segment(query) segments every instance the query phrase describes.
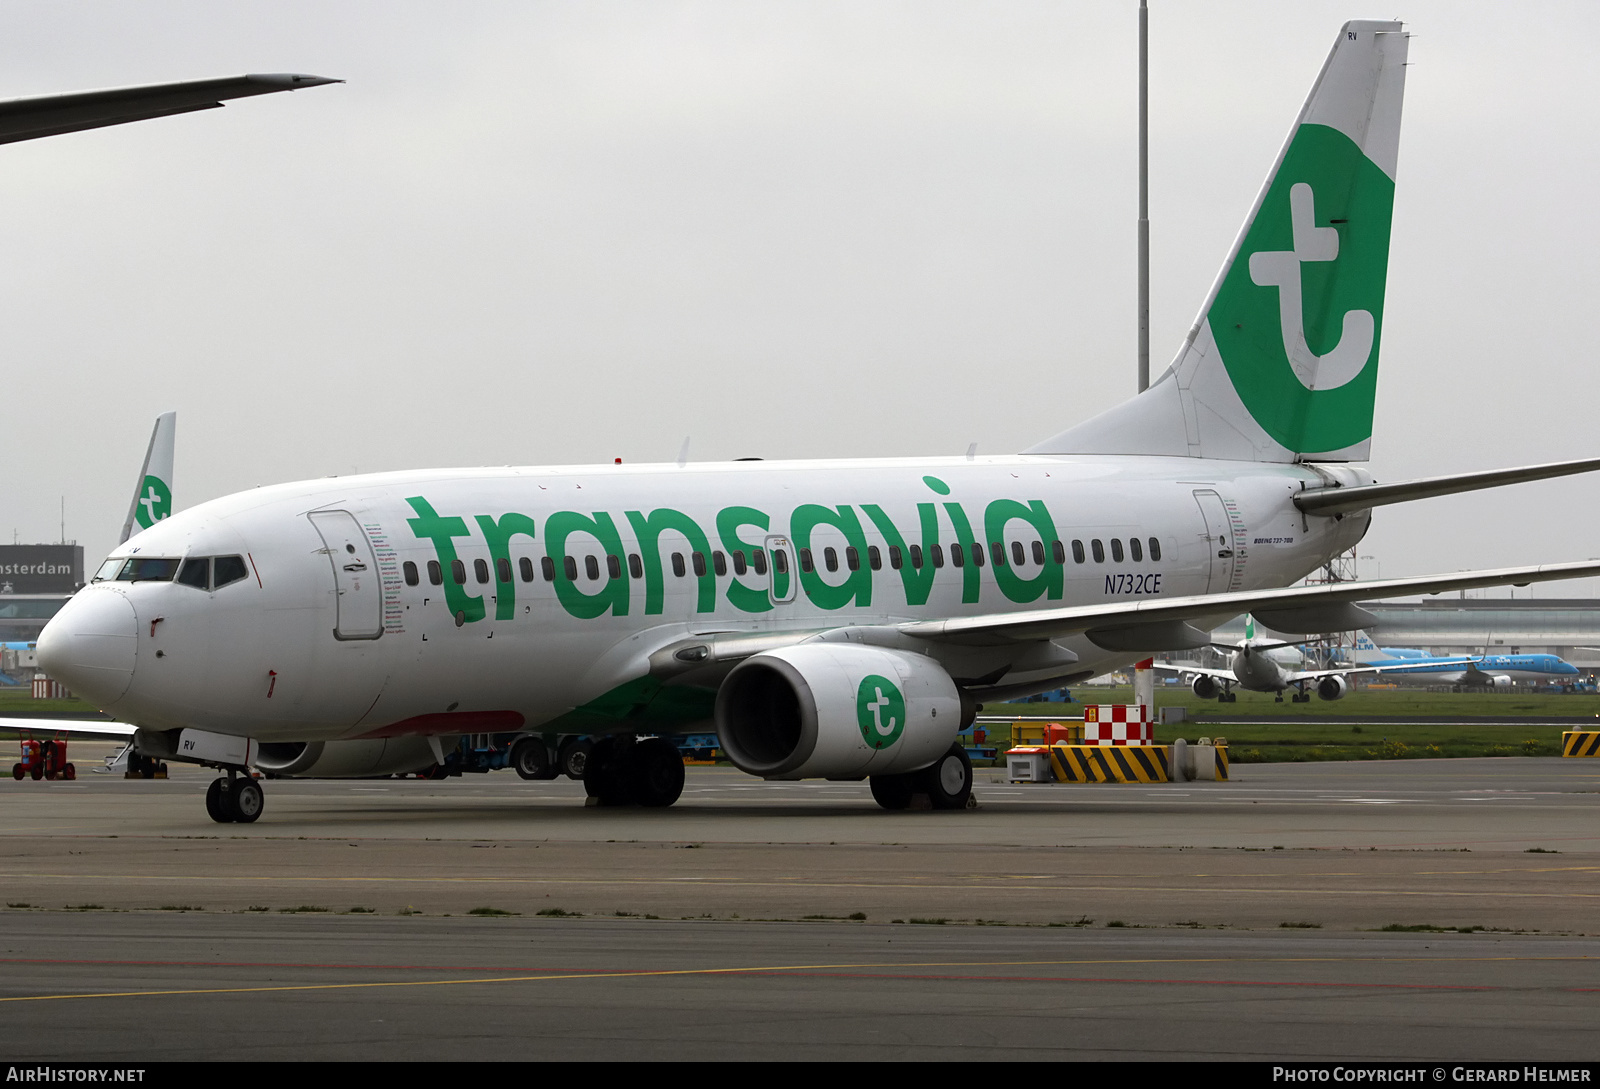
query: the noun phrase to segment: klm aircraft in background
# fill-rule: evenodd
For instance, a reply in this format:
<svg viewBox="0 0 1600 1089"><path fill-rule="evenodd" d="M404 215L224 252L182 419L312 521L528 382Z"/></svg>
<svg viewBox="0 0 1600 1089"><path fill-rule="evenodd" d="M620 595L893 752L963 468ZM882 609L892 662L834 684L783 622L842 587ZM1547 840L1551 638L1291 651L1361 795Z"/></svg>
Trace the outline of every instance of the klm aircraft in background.
<svg viewBox="0 0 1600 1089"><path fill-rule="evenodd" d="M1408 685L1458 685L1470 687L1508 687L1514 683L1565 685L1576 683L1580 675L1578 668L1556 655L1544 653L1507 655L1434 657L1411 648L1378 648L1363 630L1357 633L1354 659L1363 666L1380 668L1384 681Z"/></svg>

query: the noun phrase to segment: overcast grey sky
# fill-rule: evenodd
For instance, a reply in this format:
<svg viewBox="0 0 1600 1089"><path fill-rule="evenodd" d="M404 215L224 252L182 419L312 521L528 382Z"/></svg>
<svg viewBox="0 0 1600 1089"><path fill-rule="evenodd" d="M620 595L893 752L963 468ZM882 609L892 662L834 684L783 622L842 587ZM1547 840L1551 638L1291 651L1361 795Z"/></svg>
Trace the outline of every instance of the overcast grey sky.
<svg viewBox="0 0 1600 1089"><path fill-rule="evenodd" d="M155 414L178 409L178 506L269 482L413 466L671 460L688 434L693 458L915 455L1016 451L1133 393L1137 2L398 3L49 1L0 5L0 98L248 72L295 71L344 78L346 85L237 102L226 109L0 148L0 316L8 360L2 529L26 542L58 539L59 503L91 566L113 545ZM1592 302L1600 293L1599 5L1424 3L1392 11L1413 31L1371 470L1382 480L1598 454ZM1184 334L1343 20L1373 14L1334 3L1156 3L1152 15L1153 372L1160 373ZM1600 556L1600 477L1380 509L1363 548L1384 576Z"/></svg>

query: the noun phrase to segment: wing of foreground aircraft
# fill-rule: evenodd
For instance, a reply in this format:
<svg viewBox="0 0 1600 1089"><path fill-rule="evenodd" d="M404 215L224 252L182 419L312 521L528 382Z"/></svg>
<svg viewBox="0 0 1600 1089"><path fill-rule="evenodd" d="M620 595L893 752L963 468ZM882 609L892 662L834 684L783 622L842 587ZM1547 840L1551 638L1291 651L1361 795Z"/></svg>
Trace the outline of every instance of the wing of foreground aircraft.
<svg viewBox="0 0 1600 1089"><path fill-rule="evenodd" d="M1134 652L1201 647L1211 642L1208 632L1197 629L1189 621L1251 613L1273 630L1298 633L1350 630L1358 625L1343 623L1353 615L1343 610L1362 601L1464 589L1589 577L1600 574L1600 562L1578 562L1361 582L1351 582L1199 595L903 623L898 630L907 635L953 641L987 638L1020 640L1052 638L1081 633L1106 649Z"/></svg>
<svg viewBox="0 0 1600 1089"><path fill-rule="evenodd" d="M228 100L343 82L337 79L297 74L256 74L25 98L0 102L0 143L15 142L220 107Z"/></svg>

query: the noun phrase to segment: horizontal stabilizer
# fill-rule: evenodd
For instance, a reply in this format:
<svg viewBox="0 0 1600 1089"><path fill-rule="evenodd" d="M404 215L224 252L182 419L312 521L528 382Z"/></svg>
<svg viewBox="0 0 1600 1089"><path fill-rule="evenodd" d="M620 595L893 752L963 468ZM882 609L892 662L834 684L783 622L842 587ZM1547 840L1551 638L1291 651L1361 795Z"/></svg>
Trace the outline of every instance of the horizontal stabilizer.
<svg viewBox="0 0 1600 1089"><path fill-rule="evenodd" d="M0 143L14 142L219 107L227 100L344 82L336 79L298 74L259 74L42 96L0 102Z"/></svg>
<svg viewBox="0 0 1600 1089"><path fill-rule="evenodd" d="M1594 458L1464 474L1426 478L1395 483L1311 489L1292 497L1296 507L1306 514L1339 515L1369 509L1375 506L1406 502L1433 497L1600 470L1600 458Z"/></svg>

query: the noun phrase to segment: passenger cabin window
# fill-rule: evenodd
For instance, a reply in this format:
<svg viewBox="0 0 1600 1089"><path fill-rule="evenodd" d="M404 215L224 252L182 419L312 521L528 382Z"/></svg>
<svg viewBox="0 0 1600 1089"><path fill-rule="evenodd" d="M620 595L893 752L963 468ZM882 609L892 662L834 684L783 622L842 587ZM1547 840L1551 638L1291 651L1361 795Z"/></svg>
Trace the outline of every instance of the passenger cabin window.
<svg viewBox="0 0 1600 1089"><path fill-rule="evenodd" d="M799 551L802 572L809 573L814 572L814 565L811 550L807 548L804 548Z"/></svg>
<svg viewBox="0 0 1600 1089"><path fill-rule="evenodd" d="M858 550L852 546L848 546L845 551L845 557L847 569L851 571L858 571L860 568L860 559Z"/></svg>
<svg viewBox="0 0 1600 1089"><path fill-rule="evenodd" d="M452 562L452 576L455 583L463 586L466 582L466 569L464 561L457 559Z"/></svg>
<svg viewBox="0 0 1600 1089"><path fill-rule="evenodd" d="M1097 563L1105 563L1105 552L1102 542L1098 539L1091 540L1091 547L1094 560Z"/></svg>
<svg viewBox="0 0 1600 1089"><path fill-rule="evenodd" d="M1115 563L1122 563L1124 559L1123 545L1120 539L1111 539L1110 544L1112 558Z"/></svg>
<svg viewBox="0 0 1600 1089"><path fill-rule="evenodd" d="M541 558L540 562L542 574L546 582L551 582L555 581L556 571L553 558L547 555Z"/></svg>
<svg viewBox="0 0 1600 1089"><path fill-rule="evenodd" d="M937 569L944 567L944 553L941 545L936 543L930 546L930 553L933 567Z"/></svg>
<svg viewBox="0 0 1600 1089"><path fill-rule="evenodd" d="M1143 556L1142 545L1138 538L1130 538L1128 544L1131 557L1133 561L1138 562L1143 561Z"/></svg>
<svg viewBox="0 0 1600 1089"><path fill-rule="evenodd" d="M673 553L671 559L671 564L674 575L678 577L682 577L686 575L686 568L684 558L681 553Z"/></svg>
<svg viewBox="0 0 1600 1089"><path fill-rule="evenodd" d="M964 567L964 553L962 547L959 543L953 543L950 548L950 554L952 565L957 568Z"/></svg>
<svg viewBox="0 0 1600 1089"><path fill-rule="evenodd" d="M990 550L994 566L998 567L1006 565L1006 557L1004 545L1000 542L991 542Z"/></svg>
<svg viewBox="0 0 1600 1089"><path fill-rule="evenodd" d="M474 561L474 573L479 584L487 584L490 580L489 566L486 560L479 558Z"/></svg>
<svg viewBox="0 0 1600 1089"><path fill-rule="evenodd" d="M511 563L509 557L499 557L496 561L496 569L498 581L502 583L511 583L513 580Z"/></svg>
<svg viewBox="0 0 1600 1089"><path fill-rule="evenodd" d="M1072 540L1072 553L1075 562L1079 564L1084 563L1086 559L1083 545L1080 540Z"/></svg>
<svg viewBox="0 0 1600 1089"><path fill-rule="evenodd" d="M829 572L836 572L838 569L838 556L836 551L832 546L824 548L824 561L826 568Z"/></svg>
<svg viewBox="0 0 1600 1089"><path fill-rule="evenodd" d="M413 587L418 586L420 582L419 572L416 564L412 561L405 561L403 564L403 573L406 585Z"/></svg>
<svg viewBox="0 0 1600 1089"><path fill-rule="evenodd" d="M534 582L535 572L533 563L530 557L523 557L519 559L519 572L523 582Z"/></svg>
<svg viewBox="0 0 1600 1089"><path fill-rule="evenodd" d="M1025 564L1026 560L1024 546L1021 541L1013 541L1011 545L1012 561L1015 566L1021 566ZM1042 563L1042 546L1036 542L1034 546L1040 550L1039 558L1038 562Z"/></svg>
<svg viewBox="0 0 1600 1089"><path fill-rule="evenodd" d="M737 575L743 575L747 572L748 566L746 557L743 550L734 550L731 557L734 573Z"/></svg>
<svg viewBox="0 0 1600 1089"><path fill-rule="evenodd" d="M712 569L718 577L723 577L727 575L728 571L728 566L725 554L719 550L714 550L712 554Z"/></svg>
<svg viewBox="0 0 1600 1089"><path fill-rule="evenodd" d="M971 547L971 558L972 562L975 567L983 567L985 563L985 549L983 544L978 542L974 542Z"/></svg>
<svg viewBox="0 0 1600 1089"><path fill-rule="evenodd" d="M768 568L765 550L756 549L752 551L751 559L754 572L759 576L767 573ZM787 570L786 565L779 569L780 573Z"/></svg>
<svg viewBox="0 0 1600 1089"><path fill-rule="evenodd" d="M697 577L703 577L707 572L706 560L703 553L696 551L691 554L692 565L694 573Z"/></svg>
<svg viewBox="0 0 1600 1089"><path fill-rule="evenodd" d="M606 556L608 574L610 578L615 579L621 578L622 573L621 558L615 555L609 554Z"/></svg>
<svg viewBox="0 0 1600 1089"><path fill-rule="evenodd" d="M1066 557L1065 548L1062 541L1058 540L1052 541L1052 555L1055 563L1059 565L1066 563Z"/></svg>
<svg viewBox="0 0 1600 1089"><path fill-rule="evenodd" d="M921 570L924 564L924 554L921 546L916 544L909 545L911 563L914 570Z"/></svg>
<svg viewBox="0 0 1600 1089"><path fill-rule="evenodd" d="M594 581L599 579L599 563L597 557L590 555L584 558L585 572L589 580Z"/></svg>
<svg viewBox="0 0 1600 1089"><path fill-rule="evenodd" d="M427 562L428 579L431 585L436 586L442 585L443 581L442 568L438 560L431 560Z"/></svg>
<svg viewBox="0 0 1600 1089"><path fill-rule="evenodd" d="M1161 558L1161 550L1158 538L1152 537L1148 539L1150 559L1154 562L1159 562Z"/></svg>
<svg viewBox="0 0 1600 1089"><path fill-rule="evenodd" d="M642 579L644 576L642 558L639 554L629 554L629 569L631 577L635 579Z"/></svg>
<svg viewBox="0 0 1600 1089"><path fill-rule="evenodd" d="M568 582L575 582L578 576L577 562L575 557L569 556L563 557L563 569L565 577Z"/></svg>
<svg viewBox="0 0 1600 1089"><path fill-rule="evenodd" d="M889 548L889 561L890 567L894 570L901 570L903 563L903 557L899 547L891 545Z"/></svg>
<svg viewBox="0 0 1600 1089"><path fill-rule="evenodd" d="M875 545L868 545L868 558L870 568L875 571L882 569L882 559L880 549Z"/></svg>

